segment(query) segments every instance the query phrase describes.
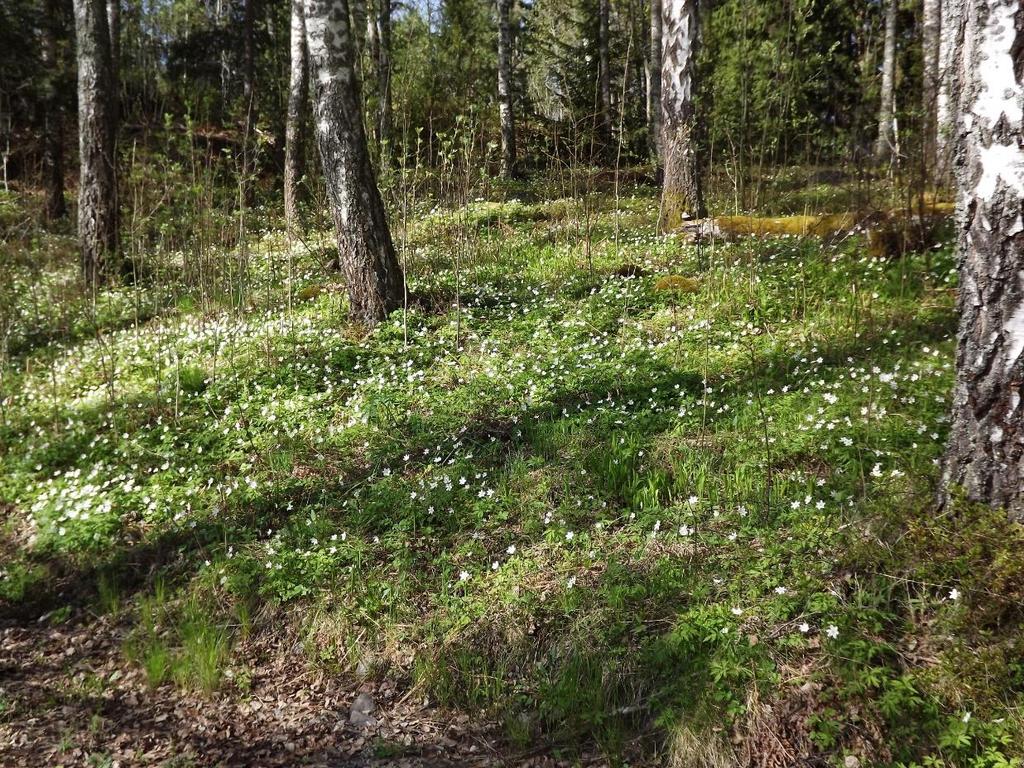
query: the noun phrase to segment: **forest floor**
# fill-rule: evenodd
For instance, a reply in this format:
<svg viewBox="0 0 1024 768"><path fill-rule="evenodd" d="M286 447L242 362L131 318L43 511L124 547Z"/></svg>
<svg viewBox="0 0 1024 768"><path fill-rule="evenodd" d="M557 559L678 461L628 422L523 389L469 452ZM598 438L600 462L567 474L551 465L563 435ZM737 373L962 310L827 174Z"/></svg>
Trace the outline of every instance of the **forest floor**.
<svg viewBox="0 0 1024 768"><path fill-rule="evenodd" d="M952 376L955 272L949 235L899 257L874 253L862 231L818 237L767 235L694 244L656 234L657 196L643 187L576 200L501 199L421 211L397 234L410 280L410 307L368 334L345 322L344 290L314 243L290 243L274 228L254 235L246 249L218 250L202 244L136 259L137 281L88 297L76 287L73 243L65 234L26 232L20 200L0 200L5 239L0 296L6 352L0 389L0 759L3 765L746 765L1019 765L1024 727L1024 568L1020 528L956 500L939 516L934 503Z"/></svg>

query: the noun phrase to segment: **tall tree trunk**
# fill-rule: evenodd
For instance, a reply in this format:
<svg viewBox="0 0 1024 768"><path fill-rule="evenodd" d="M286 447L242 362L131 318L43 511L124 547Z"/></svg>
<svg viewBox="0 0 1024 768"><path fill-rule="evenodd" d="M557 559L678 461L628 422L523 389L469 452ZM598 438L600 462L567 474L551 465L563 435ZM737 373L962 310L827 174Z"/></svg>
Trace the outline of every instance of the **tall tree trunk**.
<svg viewBox="0 0 1024 768"><path fill-rule="evenodd" d="M936 144L936 168L935 179L941 183L949 183L952 170L956 105L954 92L956 84L957 56L962 42L964 10L964 0L942 0L941 5L939 70L939 88L937 97L935 138Z"/></svg>
<svg viewBox="0 0 1024 768"><path fill-rule="evenodd" d="M377 84L379 95L378 114L377 118L378 142L383 147L389 146L392 141L392 58L391 54L392 36L392 0L379 0L380 4L379 12L377 16L379 48L377 76L379 80ZM386 152L385 157L391 154Z"/></svg>
<svg viewBox="0 0 1024 768"><path fill-rule="evenodd" d="M286 224L290 232L294 230L298 221L297 207L299 192L299 184L303 171L307 106L309 101L308 59L302 8L302 0L291 0L290 49L290 73L286 120L286 132L284 174L284 201Z"/></svg>
<svg viewBox="0 0 1024 768"><path fill-rule="evenodd" d="M610 65L610 0L598 0L598 66L599 88L599 121L603 141L611 141L612 113L612 95Z"/></svg>
<svg viewBox="0 0 1024 768"><path fill-rule="evenodd" d="M958 187L959 261L960 285L957 303L960 315L950 441L944 469L945 487L961 486L970 500L1005 508L1013 518L1024 519L1024 409L1021 402L1024 367L1024 229L1020 218L1024 200L1024 86L1020 83L1024 60L1024 16L1018 0L967 0L963 34L957 47L958 81L954 89L959 109L955 166Z"/></svg>
<svg viewBox="0 0 1024 768"><path fill-rule="evenodd" d="M119 105L118 90L120 82L120 0L106 0L106 8L108 23L108 32L110 40L111 78L114 90L113 103L115 127L118 119Z"/></svg>
<svg viewBox="0 0 1024 768"><path fill-rule="evenodd" d="M243 106L246 116L246 126L247 136L251 126L255 97L255 17L254 0L243 0Z"/></svg>
<svg viewBox="0 0 1024 768"><path fill-rule="evenodd" d="M363 56L366 39L365 35L368 31L368 19L373 15L369 8L373 0L349 0L350 25L352 44L354 69L358 78L363 82Z"/></svg>
<svg viewBox="0 0 1024 768"><path fill-rule="evenodd" d="M79 148L80 162L78 224L82 274L88 284L94 286L106 279L112 258L117 248L117 206L116 202L114 92L111 68L111 43L104 0L74 0L78 75Z"/></svg>
<svg viewBox="0 0 1024 768"><path fill-rule="evenodd" d="M370 161L363 122L358 80L355 76L347 0L302 0L311 76L315 85L315 123L320 155L336 228L340 263L346 279L352 317L371 326L403 303L404 283L401 267L396 256L383 204Z"/></svg>
<svg viewBox="0 0 1024 768"><path fill-rule="evenodd" d="M923 149L926 177L930 180L935 180L936 150L936 112L939 89L939 62L941 31L941 10L942 0L924 0L922 23L922 88L924 123Z"/></svg>
<svg viewBox="0 0 1024 768"><path fill-rule="evenodd" d="M497 0L498 24L498 60L497 77L501 139L501 172L506 179L516 175L516 141L513 105L512 58L512 43L510 17L512 0Z"/></svg>
<svg viewBox="0 0 1024 768"><path fill-rule="evenodd" d="M649 132L649 140L652 154L656 159L660 159L661 125L661 84L662 62L662 0L650 0L650 44L647 85L647 102L646 107Z"/></svg>
<svg viewBox="0 0 1024 768"><path fill-rule="evenodd" d="M379 105L380 40L379 35L379 5L390 0L367 0L366 29L365 39L370 69L362 80L364 99L371 100ZM374 136L379 143L379 121L375 118L372 128Z"/></svg>
<svg viewBox="0 0 1024 768"><path fill-rule="evenodd" d="M216 0L215 14L218 28L221 32L219 36L221 42L219 50L220 99L221 119L225 120L230 113L229 94L233 77L227 42L229 35L232 0Z"/></svg>
<svg viewBox="0 0 1024 768"><path fill-rule="evenodd" d="M697 0L663 0L662 120L662 147L664 166L664 175L659 228L664 232L673 231L688 219L704 217L705 213L697 152L695 112L693 98L696 82L696 56L699 39L699 17Z"/></svg>
<svg viewBox="0 0 1024 768"><path fill-rule="evenodd" d="M892 156L895 144L894 115L897 23L898 0L887 0L880 102L878 117L878 131L874 154L876 161L880 164L888 162Z"/></svg>
<svg viewBox="0 0 1024 768"><path fill-rule="evenodd" d="M63 128L63 116L57 92L59 77L57 49L58 25L58 5L56 0L43 0L41 52L41 60L45 73L42 102L44 139L43 156L44 185L46 190L45 213L46 219L52 221L65 217L67 210L64 195Z"/></svg>
<svg viewBox="0 0 1024 768"><path fill-rule="evenodd" d="M392 128L391 101L391 0L376 0L376 5L371 1L367 15L367 44L372 71L369 82L376 98L377 110L373 126L375 137L380 147L390 146ZM384 157L385 161L391 153L386 153Z"/></svg>
<svg viewBox="0 0 1024 768"><path fill-rule="evenodd" d="M242 174L245 206L252 205L254 198L254 186L251 182L254 170L256 112L255 61L255 0L243 0L243 105L244 113L242 159Z"/></svg>
<svg viewBox="0 0 1024 768"><path fill-rule="evenodd" d="M115 148L119 145L120 117L120 47L121 41L120 22L121 0L106 0L106 8L110 46L111 111L113 126L113 143ZM118 176L118 161L116 148L113 154L113 172L115 180L115 207L117 203L116 195L117 191L116 180Z"/></svg>

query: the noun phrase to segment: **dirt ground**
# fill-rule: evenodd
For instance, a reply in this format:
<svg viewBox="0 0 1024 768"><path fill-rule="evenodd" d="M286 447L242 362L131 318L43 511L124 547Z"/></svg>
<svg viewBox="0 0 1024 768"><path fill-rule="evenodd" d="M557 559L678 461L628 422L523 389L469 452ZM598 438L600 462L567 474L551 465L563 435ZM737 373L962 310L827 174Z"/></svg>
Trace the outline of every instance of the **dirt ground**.
<svg viewBox="0 0 1024 768"><path fill-rule="evenodd" d="M462 713L439 710L413 690L404 690L390 681L360 682L313 671L294 641L265 631L235 649L252 672L244 694L228 686L224 691L205 696L168 684L153 689L123 654L124 629L109 617L86 617L57 626L44 622L10 621L0 624L0 764L6 768L18 766L163 766L181 768L188 766L320 766L338 768L380 766L444 768L450 766L528 766L534 768L604 764L600 759L564 761L541 749L516 752L501 744L497 725ZM371 695L375 707L370 724L350 723L353 702L362 692Z"/></svg>

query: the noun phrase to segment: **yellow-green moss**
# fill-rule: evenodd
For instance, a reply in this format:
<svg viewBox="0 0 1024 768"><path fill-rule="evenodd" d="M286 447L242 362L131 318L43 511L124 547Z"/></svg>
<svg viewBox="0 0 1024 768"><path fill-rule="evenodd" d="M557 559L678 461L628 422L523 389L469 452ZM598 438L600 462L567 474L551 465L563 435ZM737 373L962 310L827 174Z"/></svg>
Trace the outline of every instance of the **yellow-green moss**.
<svg viewBox="0 0 1024 768"><path fill-rule="evenodd" d="M700 288L700 282L695 278L678 275L668 275L661 278L655 283L654 290L657 292L668 292L680 294L689 294L696 293Z"/></svg>

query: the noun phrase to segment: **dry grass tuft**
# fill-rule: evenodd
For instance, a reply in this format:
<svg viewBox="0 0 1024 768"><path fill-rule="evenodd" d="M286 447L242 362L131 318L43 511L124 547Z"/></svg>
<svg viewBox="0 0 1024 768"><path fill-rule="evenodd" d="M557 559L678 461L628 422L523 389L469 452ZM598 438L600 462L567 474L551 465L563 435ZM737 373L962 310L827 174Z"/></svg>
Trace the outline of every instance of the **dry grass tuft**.
<svg viewBox="0 0 1024 768"><path fill-rule="evenodd" d="M680 726L670 739L668 757L665 768L732 768L737 765L737 758L733 750L720 735L697 731L688 726Z"/></svg>

